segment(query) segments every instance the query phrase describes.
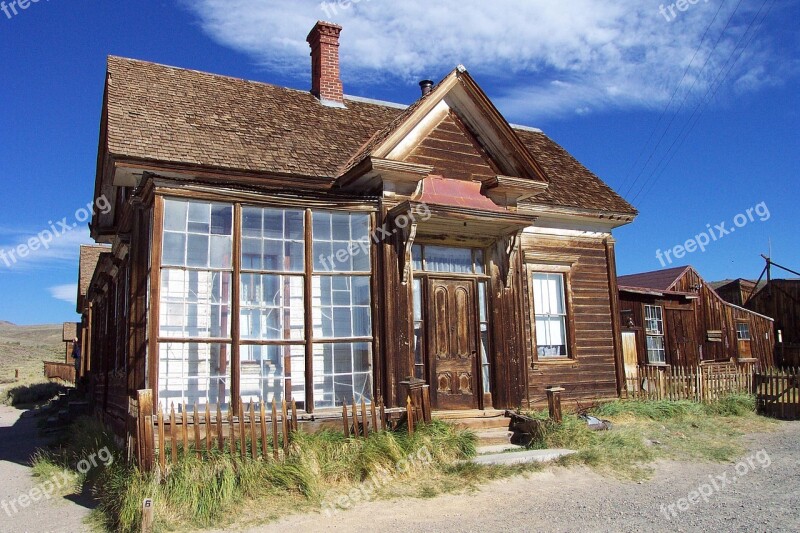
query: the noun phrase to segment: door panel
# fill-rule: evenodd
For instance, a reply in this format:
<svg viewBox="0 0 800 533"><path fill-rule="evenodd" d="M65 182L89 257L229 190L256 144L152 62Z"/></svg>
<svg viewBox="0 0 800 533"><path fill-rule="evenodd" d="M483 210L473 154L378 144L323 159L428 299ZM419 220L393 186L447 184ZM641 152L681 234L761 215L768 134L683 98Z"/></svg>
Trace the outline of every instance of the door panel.
<svg viewBox="0 0 800 533"><path fill-rule="evenodd" d="M475 301L475 283L471 280L452 280L431 278L429 282L430 301L428 326L429 336L429 358L431 382L431 397L434 407L441 409L471 409L479 407L477 391L480 389L477 372L477 351Z"/></svg>
<svg viewBox="0 0 800 533"><path fill-rule="evenodd" d="M665 318L668 325L668 348L670 355L668 362L673 365L686 366L696 365L700 362L697 343L697 335L694 311L686 310L667 309Z"/></svg>

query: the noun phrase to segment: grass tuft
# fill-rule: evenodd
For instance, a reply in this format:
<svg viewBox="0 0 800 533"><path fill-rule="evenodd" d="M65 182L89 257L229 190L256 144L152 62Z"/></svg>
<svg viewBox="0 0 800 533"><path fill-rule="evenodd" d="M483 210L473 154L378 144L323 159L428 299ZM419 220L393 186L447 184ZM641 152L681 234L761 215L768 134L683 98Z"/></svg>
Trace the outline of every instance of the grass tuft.
<svg viewBox="0 0 800 533"><path fill-rule="evenodd" d="M57 396L58 394L67 390L66 386L52 382L44 382L30 385L22 385L14 387L8 390L4 399L4 403L14 406L26 405L40 403L48 401Z"/></svg>

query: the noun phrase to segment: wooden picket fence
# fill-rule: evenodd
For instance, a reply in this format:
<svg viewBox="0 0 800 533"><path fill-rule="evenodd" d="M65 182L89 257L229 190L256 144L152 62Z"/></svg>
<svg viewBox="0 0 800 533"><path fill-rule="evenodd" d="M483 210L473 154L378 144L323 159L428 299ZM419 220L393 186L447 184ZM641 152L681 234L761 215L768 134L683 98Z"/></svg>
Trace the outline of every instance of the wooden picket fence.
<svg viewBox="0 0 800 533"><path fill-rule="evenodd" d="M265 403L239 402L238 413L231 410L223 411L219 405L190 406L185 404L164 406L160 405L154 411L152 390L140 390L136 401L131 401L131 411L135 411L132 424L135 428L135 449L130 456L143 471L152 471L157 463L161 473L181 458L193 454L201 458L215 451L254 460L282 460L290 449L291 435L299 429L296 401L278 403L274 400L269 408ZM430 421L429 415L409 398L405 409L386 409L382 399L367 404L363 399L359 406L354 400L350 406L343 405L340 426L345 436L355 438L366 438L372 433L405 426L412 435L419 421Z"/></svg>
<svg viewBox="0 0 800 533"><path fill-rule="evenodd" d="M760 372L756 372L754 378L754 390L756 397L758 412L765 415L788 420L800 420L800 368L784 369L777 369L771 368Z"/></svg>
<svg viewBox="0 0 800 533"><path fill-rule="evenodd" d="M730 394L741 393L749 393L753 391L754 372L752 366L721 365L691 367L671 366L640 366L626 374L626 390L629 398L653 400L688 400L698 402L711 402Z"/></svg>

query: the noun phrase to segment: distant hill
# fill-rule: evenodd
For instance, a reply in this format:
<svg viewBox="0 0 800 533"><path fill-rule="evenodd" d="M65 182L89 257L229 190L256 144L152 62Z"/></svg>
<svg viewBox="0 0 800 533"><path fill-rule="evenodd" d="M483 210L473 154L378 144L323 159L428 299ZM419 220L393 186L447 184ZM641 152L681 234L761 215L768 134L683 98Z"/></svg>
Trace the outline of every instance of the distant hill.
<svg viewBox="0 0 800 533"><path fill-rule="evenodd" d="M65 347L62 340L63 324L20 326L4 321L0 321L0 384L14 378L15 369L20 369L20 382L27 382L43 380L43 361L52 361L61 362L65 361Z"/></svg>

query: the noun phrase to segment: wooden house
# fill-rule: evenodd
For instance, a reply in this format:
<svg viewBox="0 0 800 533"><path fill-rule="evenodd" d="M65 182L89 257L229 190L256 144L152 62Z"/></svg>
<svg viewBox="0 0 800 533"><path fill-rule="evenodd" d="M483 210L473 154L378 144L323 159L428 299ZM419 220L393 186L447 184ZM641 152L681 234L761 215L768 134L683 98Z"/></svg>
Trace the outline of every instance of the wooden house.
<svg viewBox="0 0 800 533"><path fill-rule="evenodd" d="M774 318L775 338L775 356L778 364L788 367L800 367L800 279L771 279L748 299L745 305L748 309L770 316Z"/></svg>
<svg viewBox="0 0 800 533"><path fill-rule="evenodd" d="M764 367L773 365L773 342L772 319L725 301L708 285L692 267L688 266L618 277L624 360L627 373L640 365L675 366L691 366L724 363L750 364L757 363Z"/></svg>
<svg viewBox="0 0 800 533"><path fill-rule="evenodd" d="M563 385L566 399L616 398L624 380L615 362L621 357L613 229L633 221L636 210L540 130L509 125L464 67L459 66L436 85L423 81L421 98L409 107L344 95L339 74L339 26L320 22L311 30L312 90L303 91L116 57L109 57L100 131L95 198L107 197L114 209L94 215L90 232L96 241L110 246L96 265L83 307L90 345L90 373L95 392L108 417L120 419L138 389L153 389L156 404L220 404L293 398L304 417L341 412L342 402L383 398L388 406L404 405L410 377L428 383L434 410L492 410L542 403L548 385Z"/></svg>

